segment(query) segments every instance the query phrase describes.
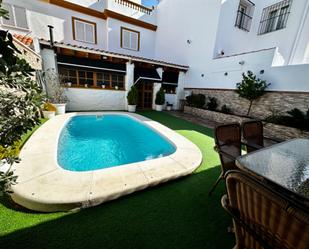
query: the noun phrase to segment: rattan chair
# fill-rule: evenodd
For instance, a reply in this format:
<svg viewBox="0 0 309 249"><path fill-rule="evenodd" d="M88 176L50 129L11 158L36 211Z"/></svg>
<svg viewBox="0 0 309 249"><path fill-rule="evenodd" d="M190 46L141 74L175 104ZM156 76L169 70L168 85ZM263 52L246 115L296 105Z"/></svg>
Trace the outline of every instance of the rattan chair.
<svg viewBox="0 0 309 249"><path fill-rule="evenodd" d="M217 180L211 189L209 194L210 196L218 184L224 177L225 173L229 170L237 169L235 162L236 158L241 155L241 129L239 123L228 124L220 125L215 127L215 144L216 144L214 148L219 154L221 165L221 173Z"/></svg>
<svg viewBox="0 0 309 249"><path fill-rule="evenodd" d="M240 171L231 171L227 173L226 179L227 195L222 197L222 206L233 217L236 240L236 245L233 249L309 249L309 212L308 207L294 203L288 196L279 191L264 184L260 181L252 176Z"/></svg>
<svg viewBox="0 0 309 249"><path fill-rule="evenodd" d="M263 139L264 141L263 132L263 123L260 121L248 121L242 123L242 132L244 141L243 142L246 146L247 153L249 153L262 148L264 147L264 144Z"/></svg>

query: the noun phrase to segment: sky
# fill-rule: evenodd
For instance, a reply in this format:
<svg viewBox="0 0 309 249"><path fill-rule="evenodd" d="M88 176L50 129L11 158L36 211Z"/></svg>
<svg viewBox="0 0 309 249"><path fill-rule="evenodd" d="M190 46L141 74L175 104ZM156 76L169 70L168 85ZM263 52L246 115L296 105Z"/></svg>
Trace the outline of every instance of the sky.
<svg viewBox="0 0 309 249"><path fill-rule="evenodd" d="M155 0L142 0L142 4L146 6L150 6L157 5L157 2L159 1Z"/></svg>

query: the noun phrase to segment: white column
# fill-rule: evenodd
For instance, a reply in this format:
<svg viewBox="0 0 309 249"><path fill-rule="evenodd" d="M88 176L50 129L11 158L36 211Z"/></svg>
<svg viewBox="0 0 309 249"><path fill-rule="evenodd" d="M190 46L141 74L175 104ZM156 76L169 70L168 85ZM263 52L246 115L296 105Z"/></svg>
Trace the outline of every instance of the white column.
<svg viewBox="0 0 309 249"><path fill-rule="evenodd" d="M134 71L135 65L129 61L129 62L126 63L126 74L125 81L126 97L128 93L134 83ZM126 108L128 107L128 103L126 98L125 102L126 104Z"/></svg>
<svg viewBox="0 0 309 249"><path fill-rule="evenodd" d="M54 76L58 71L56 56L54 49L48 48L44 48L41 50L41 54L43 65L43 69L46 75L47 75L46 79L51 79L56 77ZM52 82L49 81L51 80L46 80L46 87L47 95L51 96L53 93L53 88L52 84L55 84Z"/></svg>
<svg viewBox="0 0 309 249"><path fill-rule="evenodd" d="M176 90L176 99L175 108L177 111L180 107L180 100L185 98L184 93L185 81L186 73L182 71L179 72L178 82L178 86Z"/></svg>
<svg viewBox="0 0 309 249"><path fill-rule="evenodd" d="M160 89L162 85L161 83L154 83L153 86L153 109L155 109L155 102L156 94ZM162 69L164 68L157 68L156 70L161 79L162 79L164 70Z"/></svg>
<svg viewBox="0 0 309 249"><path fill-rule="evenodd" d="M154 83L153 86L153 103L152 108L155 109L155 100L157 92L160 90L162 84L160 83Z"/></svg>

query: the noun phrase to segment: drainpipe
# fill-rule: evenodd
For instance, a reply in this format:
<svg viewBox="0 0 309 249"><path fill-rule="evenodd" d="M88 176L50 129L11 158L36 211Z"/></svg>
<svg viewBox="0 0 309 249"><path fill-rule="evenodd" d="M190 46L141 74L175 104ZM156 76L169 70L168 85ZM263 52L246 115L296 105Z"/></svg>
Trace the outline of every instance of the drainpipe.
<svg viewBox="0 0 309 249"><path fill-rule="evenodd" d="M50 42L50 46L52 49L54 45L53 32L53 28L55 28L51 25L48 25L49 30Z"/></svg>

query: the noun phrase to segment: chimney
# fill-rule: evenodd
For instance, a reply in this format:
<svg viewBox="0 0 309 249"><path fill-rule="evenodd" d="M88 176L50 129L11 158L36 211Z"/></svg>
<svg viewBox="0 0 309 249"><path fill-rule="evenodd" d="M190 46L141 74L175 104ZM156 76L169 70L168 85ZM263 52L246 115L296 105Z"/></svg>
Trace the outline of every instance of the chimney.
<svg viewBox="0 0 309 249"><path fill-rule="evenodd" d="M51 25L48 25L50 38L50 46L52 49L54 44L53 33L53 28L55 28Z"/></svg>

